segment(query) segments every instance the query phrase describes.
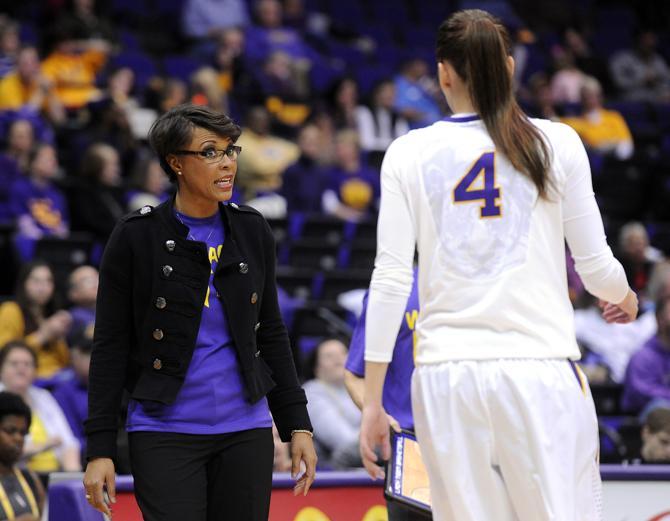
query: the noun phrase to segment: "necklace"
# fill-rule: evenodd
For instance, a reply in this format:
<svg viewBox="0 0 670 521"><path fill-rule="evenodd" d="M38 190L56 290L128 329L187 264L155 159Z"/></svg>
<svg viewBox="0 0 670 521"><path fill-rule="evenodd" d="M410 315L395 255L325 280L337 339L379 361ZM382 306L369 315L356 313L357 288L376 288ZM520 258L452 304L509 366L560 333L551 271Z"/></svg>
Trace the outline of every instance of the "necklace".
<svg viewBox="0 0 670 521"><path fill-rule="evenodd" d="M192 235L190 231L190 227L187 226L182 219L179 213L175 211L175 215L177 218L181 223L183 225L188 229L187 239L198 242L198 240ZM207 244L216 226L216 221L212 225L210 230L209 233L204 241Z"/></svg>

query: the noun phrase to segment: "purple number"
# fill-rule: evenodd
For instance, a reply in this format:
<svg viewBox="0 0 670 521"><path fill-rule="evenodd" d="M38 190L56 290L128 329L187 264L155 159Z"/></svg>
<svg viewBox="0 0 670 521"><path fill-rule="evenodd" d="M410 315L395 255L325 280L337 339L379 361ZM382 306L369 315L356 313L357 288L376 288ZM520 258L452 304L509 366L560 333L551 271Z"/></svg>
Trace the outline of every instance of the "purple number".
<svg viewBox="0 0 670 521"><path fill-rule="evenodd" d="M500 198L500 188L495 186L495 175L494 152L488 152L481 155L466 174L462 178L454 189L453 194L453 202L458 203L477 201L484 201L480 209L480 217L484 218L489 217L496 217L502 215L501 208L497 203ZM472 187L482 176L483 172L483 189L481 181L478 183L479 187Z"/></svg>

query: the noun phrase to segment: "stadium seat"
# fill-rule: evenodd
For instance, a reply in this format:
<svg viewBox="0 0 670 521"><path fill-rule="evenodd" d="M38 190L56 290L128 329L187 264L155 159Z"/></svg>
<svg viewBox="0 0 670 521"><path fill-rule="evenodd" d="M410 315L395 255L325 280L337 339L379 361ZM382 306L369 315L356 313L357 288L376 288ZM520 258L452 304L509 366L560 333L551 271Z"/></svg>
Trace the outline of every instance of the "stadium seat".
<svg viewBox="0 0 670 521"><path fill-rule="evenodd" d="M288 250L288 254L282 254L281 258L288 265L294 267L303 267L328 270L336 267L339 244L325 243L322 239L310 238L305 238L293 241L287 245Z"/></svg>
<svg viewBox="0 0 670 521"><path fill-rule="evenodd" d="M323 284L321 289L320 298L326 301L336 301L338 295L344 292L355 289L367 289L369 285L371 273L371 269L340 269L323 273Z"/></svg>
<svg viewBox="0 0 670 521"><path fill-rule="evenodd" d="M299 268L287 266L278 266L276 272L276 278L278 285L293 297L300 298L304 300L309 300L313 298L313 289L314 279L317 271L309 268Z"/></svg>

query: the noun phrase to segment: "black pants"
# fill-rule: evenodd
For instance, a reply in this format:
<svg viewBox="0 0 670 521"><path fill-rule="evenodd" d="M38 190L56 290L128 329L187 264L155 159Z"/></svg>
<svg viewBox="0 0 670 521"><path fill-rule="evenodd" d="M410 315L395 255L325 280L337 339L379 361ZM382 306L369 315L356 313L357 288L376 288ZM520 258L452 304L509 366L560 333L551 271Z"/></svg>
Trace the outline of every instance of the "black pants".
<svg viewBox="0 0 670 521"><path fill-rule="evenodd" d="M130 458L134 482L135 495L145 521L267 521L269 514L273 460L273 440L271 428L264 428L219 435L196 435L150 432L134 432L129 435Z"/></svg>

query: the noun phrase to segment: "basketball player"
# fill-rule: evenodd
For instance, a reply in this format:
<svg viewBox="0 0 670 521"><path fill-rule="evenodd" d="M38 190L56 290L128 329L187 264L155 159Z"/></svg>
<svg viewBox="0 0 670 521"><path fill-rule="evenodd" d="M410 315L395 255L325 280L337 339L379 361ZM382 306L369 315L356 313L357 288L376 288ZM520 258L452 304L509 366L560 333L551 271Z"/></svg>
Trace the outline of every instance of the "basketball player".
<svg viewBox="0 0 670 521"><path fill-rule="evenodd" d="M587 381L574 363L579 357L566 281L565 238L587 290L603 301L603 317L610 322L627 323L637 315L637 298L626 282L624 271L606 243L601 217L593 195L588 158L576 133L564 124L526 118L514 100L509 38L503 26L486 12L470 9L455 13L439 27L437 46L439 83L454 116L397 139L388 149L382 168L382 198L378 228L378 249L367 311L365 388L360 451L370 475L381 475L373 450L381 445L383 457L389 457L388 420L381 405L383 381L412 282L412 261L416 243L419 254L419 299L421 310L417 325L417 354L412 386L412 403L417 435L430 479L434 519L442 521L545 521L588 521L600 519L597 420Z"/></svg>

